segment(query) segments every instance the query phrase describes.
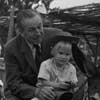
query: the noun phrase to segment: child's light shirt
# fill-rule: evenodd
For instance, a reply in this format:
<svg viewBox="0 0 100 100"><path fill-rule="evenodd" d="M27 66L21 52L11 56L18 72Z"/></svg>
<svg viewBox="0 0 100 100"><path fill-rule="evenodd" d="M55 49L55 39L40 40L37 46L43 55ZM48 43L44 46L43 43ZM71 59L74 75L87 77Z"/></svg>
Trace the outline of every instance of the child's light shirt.
<svg viewBox="0 0 100 100"><path fill-rule="evenodd" d="M44 79L48 81L57 82L68 82L77 83L78 81L76 73L76 68L70 63L67 64L62 67L61 68L57 67L52 58L50 59L49 59L43 62L42 63L40 67L40 72L39 70L38 78L40 78Z"/></svg>

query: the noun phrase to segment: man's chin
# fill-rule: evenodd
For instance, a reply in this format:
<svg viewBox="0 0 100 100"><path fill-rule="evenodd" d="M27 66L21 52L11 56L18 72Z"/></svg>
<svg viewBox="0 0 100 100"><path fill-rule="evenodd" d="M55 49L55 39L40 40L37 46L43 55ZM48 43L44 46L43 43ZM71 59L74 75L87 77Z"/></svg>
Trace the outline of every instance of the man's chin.
<svg viewBox="0 0 100 100"><path fill-rule="evenodd" d="M31 44L36 44L37 45L41 43L41 41L30 41Z"/></svg>

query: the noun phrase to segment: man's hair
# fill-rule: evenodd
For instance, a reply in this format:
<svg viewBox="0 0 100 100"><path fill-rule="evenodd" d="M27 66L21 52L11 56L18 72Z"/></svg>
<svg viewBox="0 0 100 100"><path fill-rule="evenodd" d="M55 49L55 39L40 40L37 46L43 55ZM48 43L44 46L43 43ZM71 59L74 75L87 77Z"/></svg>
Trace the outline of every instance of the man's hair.
<svg viewBox="0 0 100 100"><path fill-rule="evenodd" d="M36 16L37 15L41 17L41 15L35 10L29 9L24 9L26 10L22 10L17 13L16 21L17 25L17 27L19 27L22 31L23 29L22 20L26 18L31 18ZM41 18L41 19L42 19L43 18Z"/></svg>

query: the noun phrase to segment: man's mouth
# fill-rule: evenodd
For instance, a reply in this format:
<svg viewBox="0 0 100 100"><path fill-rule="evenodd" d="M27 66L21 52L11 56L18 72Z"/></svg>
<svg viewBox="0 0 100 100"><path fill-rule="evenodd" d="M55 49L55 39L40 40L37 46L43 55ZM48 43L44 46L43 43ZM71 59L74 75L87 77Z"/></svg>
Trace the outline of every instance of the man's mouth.
<svg viewBox="0 0 100 100"><path fill-rule="evenodd" d="M28 39L30 43L40 43L41 42L41 38L32 38Z"/></svg>

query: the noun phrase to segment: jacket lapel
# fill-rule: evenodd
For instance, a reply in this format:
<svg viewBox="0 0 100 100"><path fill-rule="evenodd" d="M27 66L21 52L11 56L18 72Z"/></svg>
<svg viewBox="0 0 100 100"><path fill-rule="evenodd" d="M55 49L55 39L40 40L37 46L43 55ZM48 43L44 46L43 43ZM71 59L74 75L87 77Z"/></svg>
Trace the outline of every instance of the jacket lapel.
<svg viewBox="0 0 100 100"><path fill-rule="evenodd" d="M25 54L25 57L28 62L29 63L31 67L34 72L37 72L37 67L35 62L35 58L34 60L31 52L31 49L30 51L28 50L27 52L29 53Z"/></svg>
<svg viewBox="0 0 100 100"><path fill-rule="evenodd" d="M25 58L34 72L37 72L37 68L35 62L35 60L32 55L32 52L26 41L25 41L23 37L22 36L21 47L21 52L24 53L25 57Z"/></svg>

